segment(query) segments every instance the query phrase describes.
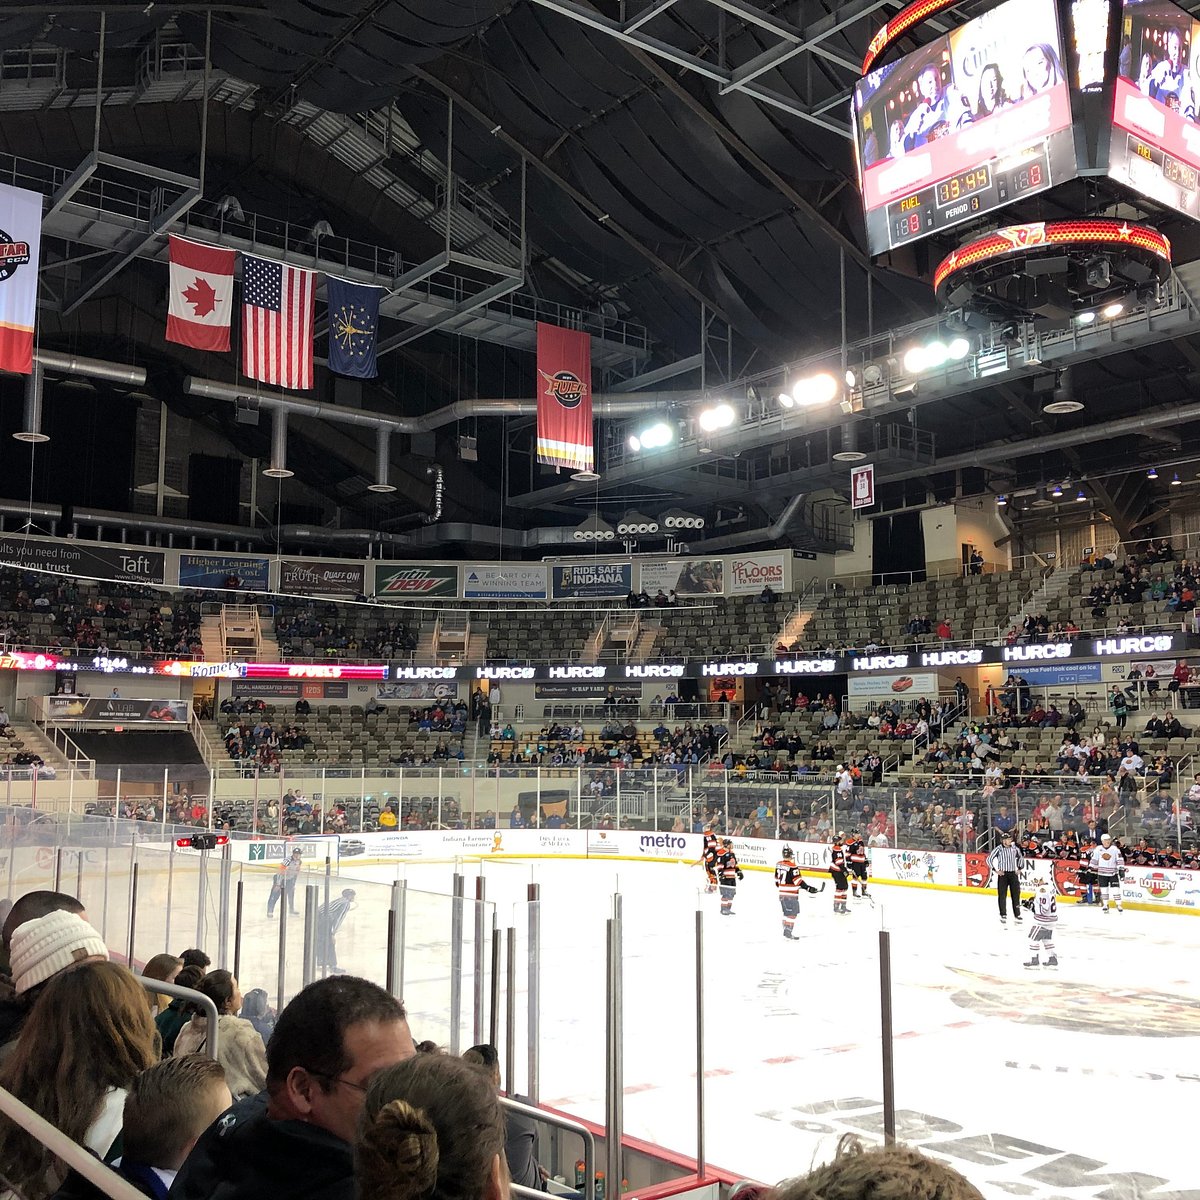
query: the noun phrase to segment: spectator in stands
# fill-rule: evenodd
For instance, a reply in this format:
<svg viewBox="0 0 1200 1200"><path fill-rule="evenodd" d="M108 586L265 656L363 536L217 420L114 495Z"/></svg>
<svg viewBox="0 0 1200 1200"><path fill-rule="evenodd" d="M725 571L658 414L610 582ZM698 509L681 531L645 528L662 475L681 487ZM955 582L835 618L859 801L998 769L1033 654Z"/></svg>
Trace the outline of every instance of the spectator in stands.
<svg viewBox="0 0 1200 1200"><path fill-rule="evenodd" d="M778 597L769 584L765 584L758 598L760 603L768 605L772 605L777 602Z"/></svg>
<svg viewBox="0 0 1200 1200"><path fill-rule="evenodd" d="M669 602L666 594L660 587L653 598L653 605L656 607L663 607L667 606Z"/></svg>
<svg viewBox="0 0 1200 1200"><path fill-rule="evenodd" d="M1118 685L1114 685L1109 696L1109 707L1113 714L1117 729L1124 729L1127 723L1128 711L1128 700L1125 694Z"/></svg>
<svg viewBox="0 0 1200 1200"><path fill-rule="evenodd" d="M343 976L319 981L302 990L281 1013L267 1053L267 1098L250 1097L235 1104L223 1120L203 1134L172 1186L172 1200L257 1200L281 1195L291 1200L353 1200L356 1195L351 1147L369 1084L376 1073L416 1054L403 1006L382 989L366 980ZM365 1188L362 1195L375 1197L379 1194Z"/></svg>
<svg viewBox="0 0 1200 1200"><path fill-rule="evenodd" d="M263 1040L251 1022L236 1015L241 1008L243 999L236 979L228 971L218 970L208 974L197 985L196 990L214 1002L218 1015L217 1058L224 1068L228 1086L236 1100L262 1091L266 1081L266 1056ZM206 1011L197 1004L192 1006L190 1021L179 1031L172 1054L177 1057L205 1051L210 1033Z"/></svg>
<svg viewBox="0 0 1200 1200"><path fill-rule="evenodd" d="M120 1159L113 1168L119 1176L144 1195L163 1200L180 1167L204 1131L233 1103L221 1066L208 1056L194 1055L157 1062L135 1078L124 1101ZM103 1200L106 1194L74 1171L53 1200Z"/></svg>
<svg viewBox="0 0 1200 1200"><path fill-rule="evenodd" d="M509 1177L512 1183L535 1190L544 1190L548 1173L538 1162L536 1156L538 1129L534 1120L522 1114L505 1109L502 1113L505 1128L504 1153ZM501 1083L498 1052L490 1043L470 1047L462 1056L464 1062L480 1069L495 1090L499 1091ZM528 1104L525 1098L514 1094L512 1099Z"/></svg>
<svg viewBox="0 0 1200 1200"><path fill-rule="evenodd" d="M18 924L12 929L10 948L10 965L13 995L0 1010L0 1063L11 1055L41 996L59 973L82 963L108 960L108 952L102 937L79 913L63 909L54 909L30 920L20 919L20 899L9 915L18 914ZM43 893L45 897L58 893Z"/></svg>
<svg viewBox="0 0 1200 1200"><path fill-rule="evenodd" d="M125 1096L137 1075L158 1061L157 1039L144 992L128 968L105 961L81 961L76 965L60 951L40 963L40 971L59 964L34 1008L12 1054L0 1072L0 1085L76 1142L104 1158L109 1157L120 1134ZM29 1200L44 1200L62 1184L66 1173L49 1150L14 1123L0 1117L0 1168L8 1185Z"/></svg>
<svg viewBox="0 0 1200 1200"><path fill-rule="evenodd" d="M155 1022L161 1042L163 1056L167 1057L172 1055L178 1034L186 1024L191 1014L190 1002L183 999L172 999L166 1007L156 1015ZM204 969L194 964L184 964L174 981L178 987L196 989L204 977Z"/></svg>
<svg viewBox="0 0 1200 1200"><path fill-rule="evenodd" d="M141 973L144 978L155 979L170 983L175 981L183 965L182 960L171 954L164 953L155 955L145 963ZM151 1009L156 1012L165 1011L172 999L164 993L150 994Z"/></svg>
<svg viewBox="0 0 1200 1200"><path fill-rule="evenodd" d="M270 1006L267 992L261 988L254 988L244 996L240 1015L251 1023L262 1039L265 1046L269 1042L275 1028L277 1018L274 1009Z"/></svg>
<svg viewBox="0 0 1200 1200"><path fill-rule="evenodd" d="M294 708L295 715L302 716L307 716L311 714L311 706L309 702L306 698L302 697L296 701Z"/></svg>
<svg viewBox="0 0 1200 1200"><path fill-rule="evenodd" d="M76 914L86 920L84 906L77 898L61 892L38 890L21 895L10 908L0 928L0 979L6 980L11 984L11 973L9 963L12 938L15 931L21 924L56 911L63 911Z"/></svg>
<svg viewBox="0 0 1200 1200"><path fill-rule="evenodd" d="M982 575L984 564L984 556L978 548L972 548L969 561L969 573L974 576Z"/></svg>
<svg viewBox="0 0 1200 1200"><path fill-rule="evenodd" d="M947 618L943 617L939 622L936 629L937 635L941 640L950 640L953 636L953 632L951 624Z"/></svg>
<svg viewBox="0 0 1200 1200"><path fill-rule="evenodd" d="M631 609L638 607L639 603L638 594L631 588L631 589L626 598L626 607Z"/></svg>
<svg viewBox="0 0 1200 1200"><path fill-rule="evenodd" d="M506 1145L504 1116L489 1077L481 1068L443 1054L421 1054L379 1073L367 1091L355 1154L355 1171L361 1196L378 1200L508 1200L509 1178L504 1156Z"/></svg>

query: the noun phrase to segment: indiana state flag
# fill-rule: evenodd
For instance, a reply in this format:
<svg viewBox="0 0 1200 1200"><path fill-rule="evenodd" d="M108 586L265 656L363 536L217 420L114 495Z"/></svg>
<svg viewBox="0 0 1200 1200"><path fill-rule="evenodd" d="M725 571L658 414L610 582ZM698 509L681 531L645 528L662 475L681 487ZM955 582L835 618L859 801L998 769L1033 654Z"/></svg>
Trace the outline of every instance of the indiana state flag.
<svg viewBox="0 0 1200 1200"><path fill-rule="evenodd" d="M383 288L356 283L326 275L326 290L329 333L328 364L330 370L341 375L358 378L374 378L377 374L377 359L376 355L380 300Z"/></svg>

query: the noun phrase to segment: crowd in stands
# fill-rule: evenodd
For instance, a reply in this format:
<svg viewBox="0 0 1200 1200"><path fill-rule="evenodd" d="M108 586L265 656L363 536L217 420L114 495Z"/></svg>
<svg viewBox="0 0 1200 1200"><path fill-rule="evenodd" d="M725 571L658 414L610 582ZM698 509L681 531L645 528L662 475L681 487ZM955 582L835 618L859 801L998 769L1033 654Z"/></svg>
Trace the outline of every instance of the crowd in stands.
<svg viewBox="0 0 1200 1200"><path fill-rule="evenodd" d="M605 721L592 741L588 741L583 724L563 725L553 722L541 728L535 737L519 740L511 723L493 722L491 728L492 743L486 761L489 766L597 767L610 766L616 769L666 767L682 770L711 760L728 735L728 728L721 722L699 725L689 722L671 728L661 719L645 738L634 719L614 716Z"/></svg>
<svg viewBox="0 0 1200 1200"><path fill-rule="evenodd" d="M171 595L128 584L105 582L103 592L68 576L0 567L0 590L6 597L6 615L0 628L0 642L5 648L31 647L62 651L85 650L100 654L119 653L121 643L134 643L142 654L201 659L199 599L189 592ZM52 620L33 623L32 614L44 614ZM147 614L147 602L153 601Z"/></svg>
<svg viewBox="0 0 1200 1200"><path fill-rule="evenodd" d="M397 620L382 620L374 623L360 635L348 629L345 623L343 610L331 603L316 604L289 612L283 607L276 615L275 631L281 650L285 656L311 658L388 659L409 654L417 648L417 639L405 622Z"/></svg>

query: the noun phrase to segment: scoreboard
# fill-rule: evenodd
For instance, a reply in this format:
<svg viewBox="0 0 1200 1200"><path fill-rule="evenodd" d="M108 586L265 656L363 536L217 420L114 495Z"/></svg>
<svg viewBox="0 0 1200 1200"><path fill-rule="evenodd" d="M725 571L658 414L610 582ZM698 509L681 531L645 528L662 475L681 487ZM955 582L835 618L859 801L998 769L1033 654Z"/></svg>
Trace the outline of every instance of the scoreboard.
<svg viewBox="0 0 1200 1200"><path fill-rule="evenodd" d="M904 58L865 76L854 89L855 142L871 253L879 253L979 217L1024 196L1043 191L1077 175L1070 95L1055 0L1010 0Z"/></svg>

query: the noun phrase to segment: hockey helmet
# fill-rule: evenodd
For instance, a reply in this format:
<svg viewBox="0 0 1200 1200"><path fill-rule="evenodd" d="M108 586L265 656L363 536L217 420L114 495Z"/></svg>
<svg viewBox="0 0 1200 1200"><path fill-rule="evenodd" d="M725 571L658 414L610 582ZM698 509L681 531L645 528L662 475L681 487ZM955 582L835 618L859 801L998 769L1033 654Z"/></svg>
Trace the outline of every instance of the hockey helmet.
<svg viewBox="0 0 1200 1200"><path fill-rule="evenodd" d="M784 846L781 852L783 858L788 859L794 859L794 852L790 846Z"/></svg>
<svg viewBox="0 0 1200 1200"><path fill-rule="evenodd" d="M1112 836L1108 833L1103 833L1101 836L1101 841L1105 844L1109 844L1112 840Z"/></svg>
<svg viewBox="0 0 1200 1200"><path fill-rule="evenodd" d="M723 845L728 847L732 845L732 841L731 838L726 837L721 839Z"/></svg>

